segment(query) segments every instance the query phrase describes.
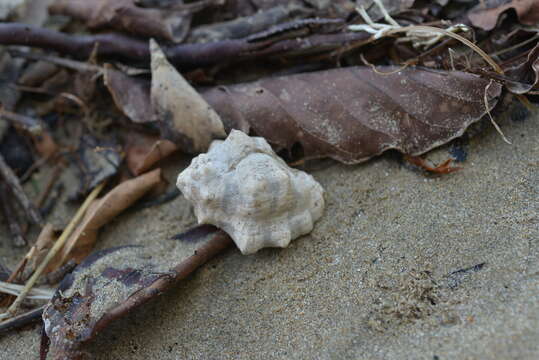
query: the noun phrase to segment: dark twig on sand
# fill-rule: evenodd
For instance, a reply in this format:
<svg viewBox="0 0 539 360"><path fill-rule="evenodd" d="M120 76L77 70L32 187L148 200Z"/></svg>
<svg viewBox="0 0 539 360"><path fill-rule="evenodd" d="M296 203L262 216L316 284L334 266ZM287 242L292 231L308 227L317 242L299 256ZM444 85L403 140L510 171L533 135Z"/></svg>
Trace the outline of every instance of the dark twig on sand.
<svg viewBox="0 0 539 360"><path fill-rule="evenodd" d="M140 290L129 298L124 302L110 310L98 321L93 330L96 333L103 329L112 321L123 316L132 310L146 303L153 298L163 293L173 285L187 277L199 267L215 256L223 251L233 244L232 240L224 231L220 230L215 233L206 243L196 250L194 254L186 259L177 266L170 270L170 274L159 279L149 286Z"/></svg>
<svg viewBox="0 0 539 360"><path fill-rule="evenodd" d="M10 198L10 193L8 188L5 183L0 183L0 206L4 215L10 231L12 239L12 242L15 247L24 247L27 243L24 237L22 228L17 219L17 217Z"/></svg>
<svg viewBox="0 0 539 360"><path fill-rule="evenodd" d="M28 325L34 323L41 321L41 317L45 307L45 305L5 321L0 323L0 336L4 335L13 330L15 330Z"/></svg>
<svg viewBox="0 0 539 360"><path fill-rule="evenodd" d="M333 50L354 41L362 40L369 37L364 33L341 33L322 35L314 35L292 40L283 40L269 39L265 41L250 42L245 39L228 40L206 43L172 45L162 47L169 61L183 71L203 67L278 54L289 51L313 49L322 46L323 50ZM133 63L148 65L150 60L149 42L117 34L77 35L67 34L51 30L18 23L1 23L0 28L0 45L21 45L41 48L56 51L65 55L70 55L79 59L87 59L96 48L98 58L120 59Z"/></svg>
<svg viewBox="0 0 539 360"><path fill-rule="evenodd" d="M35 206L30 200L27 196L22 187L17 177L13 171L5 161L4 157L0 153L0 174L5 182L9 187L13 194L20 204L26 213L31 222L38 225L44 224L42 218L39 212Z"/></svg>
<svg viewBox="0 0 539 360"><path fill-rule="evenodd" d="M13 57L18 57L36 61L44 61L56 65L70 69L75 71L84 72L99 72L103 70L102 67L86 62L78 61L41 53L27 52L11 49L8 53Z"/></svg>
<svg viewBox="0 0 539 360"><path fill-rule="evenodd" d="M62 171L64 167L64 163L58 163L53 170L45 187L43 191L39 196L38 200L36 202L36 207L41 208L44 204L52 190L54 186L60 177Z"/></svg>

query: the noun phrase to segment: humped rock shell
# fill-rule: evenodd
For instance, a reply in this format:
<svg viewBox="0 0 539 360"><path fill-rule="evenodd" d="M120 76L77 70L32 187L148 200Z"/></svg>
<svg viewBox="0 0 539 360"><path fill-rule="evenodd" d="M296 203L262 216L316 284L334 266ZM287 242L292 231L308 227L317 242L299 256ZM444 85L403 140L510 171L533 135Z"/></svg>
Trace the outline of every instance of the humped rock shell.
<svg viewBox="0 0 539 360"><path fill-rule="evenodd" d="M311 175L289 167L284 161L275 154L265 139L258 137L250 137L241 131L233 130L225 141L217 140L213 142L208 152L195 157L190 166L178 175L177 185L187 199L193 203L195 213L199 224L212 224L224 230L229 234L243 254L253 253L264 247L285 247L294 239L313 230L313 223L321 217L324 207L323 188Z"/></svg>

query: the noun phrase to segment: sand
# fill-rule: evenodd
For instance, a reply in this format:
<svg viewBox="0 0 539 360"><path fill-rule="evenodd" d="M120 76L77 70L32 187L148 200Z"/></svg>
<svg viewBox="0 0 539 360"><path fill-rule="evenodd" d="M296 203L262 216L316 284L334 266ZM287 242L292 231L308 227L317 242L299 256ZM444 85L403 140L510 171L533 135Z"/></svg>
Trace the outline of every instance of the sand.
<svg viewBox="0 0 539 360"><path fill-rule="evenodd" d="M177 288L107 329L88 349L91 358L102 360L123 359L467 359L539 359L539 116L535 115L520 121L501 119L502 128L513 144L507 145L491 127L464 145L468 155L461 172L439 177L429 176L403 163L392 153L357 166L345 166L332 162L322 162L309 171L325 187L327 205L325 214L312 233L297 240L287 249L269 249L245 257L233 248L210 262ZM124 244L144 244L153 255L172 247L170 237L193 225L195 220L188 202L181 197L167 204L121 215L100 234L99 249ZM39 330L37 326L0 338L0 359L38 359ZM3 226L0 253L0 261L12 265L15 261ZM167 176L173 182L174 175L188 163L188 158L177 157L166 165ZM446 159L451 146L446 146L428 155L435 161Z"/></svg>

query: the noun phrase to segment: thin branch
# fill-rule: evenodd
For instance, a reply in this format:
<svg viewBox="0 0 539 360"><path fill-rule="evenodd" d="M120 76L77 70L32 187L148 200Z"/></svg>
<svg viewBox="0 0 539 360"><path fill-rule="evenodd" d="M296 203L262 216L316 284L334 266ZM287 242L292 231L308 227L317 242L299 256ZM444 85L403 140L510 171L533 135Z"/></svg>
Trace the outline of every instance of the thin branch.
<svg viewBox="0 0 539 360"><path fill-rule="evenodd" d="M33 323L41 321L41 317L44 311L45 305L20 315L4 322L0 323L0 336L9 332L15 330Z"/></svg>
<svg viewBox="0 0 539 360"><path fill-rule="evenodd" d="M364 38L365 34L351 33L338 33L323 35L314 35L292 40L269 39L266 41L250 42L245 39L229 40L207 43L161 46L168 60L182 71L219 64L278 54L289 51L314 49L318 47L334 49L348 42ZM149 42L117 34L77 35L67 34L51 30L18 23L0 23L0 45L22 45L51 50L80 59L87 59L99 43L96 55L101 58L113 59L117 58L133 63L148 65L150 60ZM321 39L327 42L322 44Z"/></svg>
<svg viewBox="0 0 539 360"><path fill-rule="evenodd" d="M96 333L103 329L112 321L123 316L132 310L146 303L153 298L161 294L179 281L184 279L202 265L232 245L233 241L224 231L220 230L212 234L212 238L194 252L194 254L172 269L169 275L163 277L157 280L151 285L142 289L114 308L108 311L96 324L93 330Z"/></svg>
<svg viewBox="0 0 539 360"><path fill-rule="evenodd" d="M58 180L65 165L61 162L59 162L55 167L52 172L46 185L44 189L37 199L36 204L40 209L44 204L54 185Z"/></svg>
<svg viewBox="0 0 539 360"><path fill-rule="evenodd" d="M32 60L37 61L44 61L49 63L67 68L73 70L81 72L99 72L104 71L102 67L86 62L72 60L56 56L38 53L30 52L24 52L14 49L10 49L9 54L13 57L18 57Z"/></svg>
<svg viewBox="0 0 539 360"><path fill-rule="evenodd" d="M78 58L87 59L91 54L97 43L99 43L99 55L105 57L112 57L129 58L149 63L150 57L149 50L147 42L117 34L82 35L84 36L71 35L56 31L20 23L2 23L0 26L0 44L7 45L22 45L52 50L64 54L69 54Z"/></svg>

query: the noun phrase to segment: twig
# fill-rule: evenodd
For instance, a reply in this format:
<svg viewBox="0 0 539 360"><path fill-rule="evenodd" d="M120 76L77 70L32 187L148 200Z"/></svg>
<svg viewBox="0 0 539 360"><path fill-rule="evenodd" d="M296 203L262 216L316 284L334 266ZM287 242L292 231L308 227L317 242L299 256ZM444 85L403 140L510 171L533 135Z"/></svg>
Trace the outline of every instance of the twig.
<svg viewBox="0 0 539 360"><path fill-rule="evenodd" d="M4 45L22 45L42 48L52 50L64 54L69 54L79 58L87 58L91 55L96 43L99 43L99 56L109 57L132 58L132 59L149 63L150 57L149 50L147 42L117 34L105 34L77 36L25 24L17 23L2 23L0 26L0 43Z"/></svg>
<svg viewBox="0 0 539 360"><path fill-rule="evenodd" d="M263 31L268 28L283 21L296 13L302 15L307 12L294 2L289 2L289 5L279 5L265 10L261 10L250 16L236 18L228 21L201 26L193 28L188 36L187 41L191 43L214 41L226 39L243 38L255 33Z"/></svg>
<svg viewBox="0 0 539 360"><path fill-rule="evenodd" d="M43 191L39 196L39 197L36 202L36 207L41 208L45 202L53 187L57 180L59 179L61 171L63 170L64 164L62 163L58 163L55 167L51 174L48 182L45 187Z"/></svg>
<svg viewBox="0 0 539 360"><path fill-rule="evenodd" d="M482 57L498 74L503 74L503 71L497 63L487 54L479 47L469 40L459 35L443 29L427 26L410 26L397 29L390 30L387 35L411 31L418 32L438 32L442 34L453 38L463 43L469 47Z"/></svg>
<svg viewBox="0 0 539 360"><path fill-rule="evenodd" d="M0 336L9 332L41 320L41 317L46 306L44 305L40 307L20 315L4 322L0 323Z"/></svg>
<svg viewBox="0 0 539 360"><path fill-rule="evenodd" d="M49 251L43 261L39 265L33 274L26 283L24 288L8 309L7 313L0 315L0 319L11 316L16 310L33 286L48 264L61 249L80 220L81 220L87 209L92 202L98 195L106 183L103 182L94 188L80 207L77 212L53 246Z"/></svg>
<svg viewBox="0 0 539 360"><path fill-rule="evenodd" d="M64 184L60 182L61 183L56 183L53 187L49 195L44 204L40 207L40 211L43 216L47 216L51 212L58 201L64 190Z"/></svg>
<svg viewBox="0 0 539 360"><path fill-rule="evenodd" d="M488 115L492 124L505 142L508 144L512 144L506 137L501 129L492 116L490 110L489 111L488 96L488 90L493 83L493 82L492 78L489 83L485 88L484 95L485 108Z"/></svg>
<svg viewBox="0 0 539 360"><path fill-rule="evenodd" d="M28 263L36 253L37 249L35 243L28 251L24 257L19 262L15 268L8 277L6 281L7 283L11 283L15 282L18 276L22 274L26 267ZM0 301L0 307L10 306L16 297L11 296L7 296ZM23 280L18 279L21 281Z"/></svg>
<svg viewBox="0 0 539 360"><path fill-rule="evenodd" d="M220 230L214 233L211 239L195 251L196 252L170 271L170 274L157 280L151 285L142 289L114 308L108 311L96 324L93 330L94 334L105 328L110 322L126 314L132 310L146 303L153 298L161 294L179 281L184 279L206 262L232 245L233 241L224 231Z"/></svg>
<svg viewBox="0 0 539 360"><path fill-rule="evenodd" d="M374 23L369 16L363 7L356 8L360 15L367 24L353 25L348 26L348 30L358 31L362 31L373 34L372 39L375 40L393 35L399 33L405 33L406 37L400 39L415 42L419 45L430 46L439 41L444 35L455 39L461 42L470 48L478 54L499 74L503 74L501 67L487 54L479 47L469 40L453 32L459 30L468 30L467 26L463 24L459 24L452 26L447 29L443 29L430 26L415 25L403 27L390 17L381 0L373 0L374 2L382 12L386 21L391 24Z"/></svg>
<svg viewBox="0 0 539 360"><path fill-rule="evenodd" d="M35 224L39 225L43 224L42 217L37 209L27 196L22 187L17 177L13 171L8 165L5 161L3 156L0 153L0 173L5 182L8 184L13 194L16 198L25 211L29 219Z"/></svg>
<svg viewBox="0 0 539 360"><path fill-rule="evenodd" d="M27 294L27 298L29 299L48 300L52 298L54 291L49 289L34 288ZM0 281L0 293L3 293L13 295L19 295L20 291L23 289L23 285L15 284L7 282Z"/></svg>
<svg viewBox="0 0 539 360"><path fill-rule="evenodd" d="M23 235L23 231L18 221L11 202L9 197L10 193L5 183L0 183L0 205L9 228L12 238L13 245L16 247L22 247L26 246L27 242Z"/></svg>
<svg viewBox="0 0 539 360"><path fill-rule="evenodd" d="M102 72L104 68L87 62L77 61L56 56L44 54L28 52L24 52L17 50L13 50L9 50L9 54L13 57L19 57L36 61L44 61L56 65L80 72Z"/></svg>
<svg viewBox="0 0 539 360"><path fill-rule="evenodd" d="M491 57L499 57L499 56L511 51L515 50L536 40L539 39L539 34L536 34L530 38L526 40L509 47L503 49L490 54Z"/></svg>
<svg viewBox="0 0 539 360"><path fill-rule="evenodd" d="M99 46L96 55L101 58L119 58L131 63L135 62L148 65L150 61L150 53L148 42L117 34L79 35L71 35L51 30L18 23L0 23L0 45L21 45L41 48L55 51L81 59L89 58L97 43ZM330 46L319 41L313 41L313 37L321 35L315 35L293 40L286 40L278 41L278 39L250 43L246 39L226 40L208 43L182 44L162 47L169 61L183 71L225 63L260 57L287 51L312 49L318 47L335 49L335 45L357 40L364 37L364 34L352 33L338 33L324 35L324 40L328 42ZM267 49L270 45L274 45L271 49Z"/></svg>

